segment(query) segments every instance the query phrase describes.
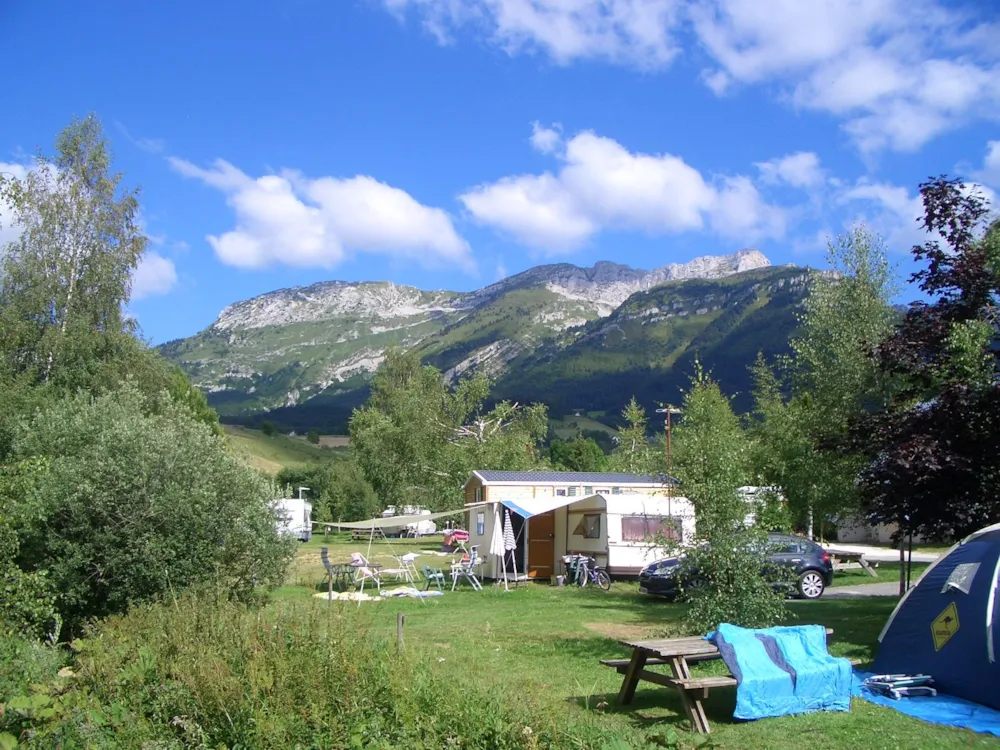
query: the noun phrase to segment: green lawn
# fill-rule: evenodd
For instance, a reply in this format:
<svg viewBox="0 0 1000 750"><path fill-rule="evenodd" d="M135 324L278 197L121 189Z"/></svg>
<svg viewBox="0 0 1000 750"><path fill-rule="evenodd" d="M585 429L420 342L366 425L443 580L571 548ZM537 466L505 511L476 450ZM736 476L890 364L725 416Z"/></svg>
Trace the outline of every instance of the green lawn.
<svg viewBox="0 0 1000 750"><path fill-rule="evenodd" d="M683 633L683 606L640 596L634 583L615 582L610 592L529 583L507 593L491 585L478 594L465 587L430 601L398 600L356 604L332 603L314 598L317 607L361 607L371 619L372 627L394 639L397 611L406 613L406 649L446 668L451 663L457 674L472 675L485 686L501 683L529 696L546 713L575 721L594 721L615 729L635 746L643 738L650 740L672 729L678 731L686 748L698 745L674 692L641 682L633 705L620 709L614 702L622 677L598 663L600 659L627 656L617 640ZM745 723L733 722L734 690L714 690L706 704L715 746L722 748L905 748L1000 747L1000 739L926 724L861 700L854 701L851 714L813 714ZM865 661L873 656L879 631L896 602L893 598L789 603L792 624L818 623L832 628L831 653ZM324 543L321 536L302 546L288 584L278 596L305 599L312 596L323 574L317 551ZM434 549L440 544L439 536L420 541L404 540L373 544L372 559L391 564L391 554ZM368 543L353 543L339 535L328 543L333 560L348 559L350 551L364 551ZM428 564L446 568L449 558L425 557ZM722 668L721 661L695 667L708 673Z"/></svg>
<svg viewBox="0 0 1000 750"><path fill-rule="evenodd" d="M574 438L583 430L589 430L602 431L611 435L615 435L615 430L607 425L593 418L585 416L575 416L571 415L561 419L550 419L550 425L557 436L561 439L570 439Z"/></svg>
<svg viewBox="0 0 1000 750"><path fill-rule="evenodd" d="M278 434L271 436L264 435L261 431L233 425L223 425L233 452L240 456L251 466L273 475L285 467L300 468L328 460L342 449L322 448L300 439Z"/></svg>
<svg viewBox="0 0 1000 750"><path fill-rule="evenodd" d="M875 569L876 577L872 577L869 573L859 567L836 571L834 578L833 586L854 586L875 583L898 582L900 574L900 564L881 562ZM911 582L916 583L923 571L928 567L929 563L913 563L911 567Z"/></svg>

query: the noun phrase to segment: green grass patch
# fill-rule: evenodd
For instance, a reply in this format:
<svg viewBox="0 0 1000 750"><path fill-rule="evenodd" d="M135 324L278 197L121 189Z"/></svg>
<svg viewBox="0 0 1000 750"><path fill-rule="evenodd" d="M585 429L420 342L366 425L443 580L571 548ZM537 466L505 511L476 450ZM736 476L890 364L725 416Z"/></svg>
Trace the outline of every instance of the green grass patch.
<svg viewBox="0 0 1000 750"><path fill-rule="evenodd" d="M328 460L334 456L337 449L320 447L312 444L305 440L278 434L267 436L258 430L232 425L223 425L233 452L242 457L251 466L271 474L277 474L283 467L302 468Z"/></svg>
<svg viewBox="0 0 1000 750"><path fill-rule="evenodd" d="M599 665L599 659L628 656L619 640L684 634L684 606L640 595L636 583L615 581L610 592L528 583L508 592L488 584L483 592L472 592L466 585L430 601L397 600L351 604L371 618L371 630L389 639L395 632L397 612L406 613L406 650L412 657L473 678L480 684L501 686L506 693L528 698L535 711L557 725L579 722L619 736L637 747L675 730L686 748L697 744L675 692L642 682L631 707L617 707L614 700L623 679L612 670ZM706 704L714 744L721 748L817 748L911 748L1000 747L1000 739L927 724L857 699L850 714L813 714L743 723L731 719L736 697L732 689L713 690ZM896 603L894 597L858 600L790 601L788 624L821 624L834 629L829 648L836 655L868 661L877 650L877 636ZM317 549L324 544L320 537L300 546L298 562L278 599L311 600L316 607L336 610L345 605L312 598L323 575ZM421 540L394 540L372 544L372 560L391 563L393 554L436 549L441 541L434 537ZM334 559L347 559L351 551L366 552L367 544L336 536L326 543ZM427 555L420 558L447 570L449 559ZM711 673L723 668L719 661L696 666L697 671ZM887 580L899 573L885 563L878 571ZM838 583L854 576L840 574Z"/></svg>
<svg viewBox="0 0 1000 750"><path fill-rule="evenodd" d="M876 583L894 583L899 581L901 564L881 562L874 567L875 577L859 567L836 571L832 585L836 587L845 586L855 586ZM911 582L915 583L923 572L930 564L927 563L913 563L911 569Z"/></svg>

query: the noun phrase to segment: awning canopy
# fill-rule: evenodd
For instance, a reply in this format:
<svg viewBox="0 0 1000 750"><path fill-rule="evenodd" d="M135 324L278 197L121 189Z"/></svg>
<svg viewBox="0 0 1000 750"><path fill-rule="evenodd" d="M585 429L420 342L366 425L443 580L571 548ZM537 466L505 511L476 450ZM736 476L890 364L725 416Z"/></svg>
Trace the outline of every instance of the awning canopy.
<svg viewBox="0 0 1000 750"><path fill-rule="evenodd" d="M392 528L406 525L464 513L469 507L459 509L419 515L406 515L374 518L355 522L316 522L317 525L348 529L359 529Z"/></svg>
<svg viewBox="0 0 1000 750"><path fill-rule="evenodd" d="M503 499L500 503L525 519L551 511L555 509L569 505L585 498L574 496L553 496L555 497L536 498L513 501Z"/></svg>

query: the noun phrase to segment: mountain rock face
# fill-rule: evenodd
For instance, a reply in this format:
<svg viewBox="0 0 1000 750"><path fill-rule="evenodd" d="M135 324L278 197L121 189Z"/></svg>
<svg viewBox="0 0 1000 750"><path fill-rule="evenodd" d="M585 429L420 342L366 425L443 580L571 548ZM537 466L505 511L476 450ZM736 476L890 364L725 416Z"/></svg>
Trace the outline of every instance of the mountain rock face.
<svg viewBox="0 0 1000 750"><path fill-rule="evenodd" d="M807 271L790 267L774 268L762 253L748 249L726 256L710 256L646 271L606 261L587 269L568 264L538 266L473 292L427 291L385 282L326 282L273 292L227 306L210 328L192 337L163 344L161 351L185 369L225 419L244 419L264 411L277 410L286 424L340 430L351 408L364 400L367 382L391 345L412 350L451 379L480 371L494 379L498 395L561 402L545 389L566 394L566 386L601 371L601 380L634 366L662 374L699 347L699 334L724 324L747 340L759 340L766 332L744 330L745 319L776 303L786 314L772 344L758 341L764 350L782 350L795 317L791 310L802 298ZM663 347L674 338L681 349L670 355ZM615 399L632 395L615 386Z"/></svg>

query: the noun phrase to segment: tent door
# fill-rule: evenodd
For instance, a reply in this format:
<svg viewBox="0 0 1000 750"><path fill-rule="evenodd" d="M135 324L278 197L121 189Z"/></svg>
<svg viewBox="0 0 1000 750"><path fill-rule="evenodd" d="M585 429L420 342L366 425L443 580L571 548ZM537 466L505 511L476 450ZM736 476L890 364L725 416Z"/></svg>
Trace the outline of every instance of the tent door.
<svg viewBox="0 0 1000 750"><path fill-rule="evenodd" d="M548 579L554 574L554 554L555 516L553 511L530 517L527 522L528 554L528 569L527 574L529 578Z"/></svg>

